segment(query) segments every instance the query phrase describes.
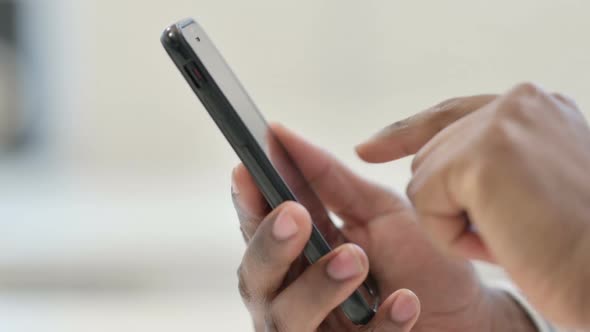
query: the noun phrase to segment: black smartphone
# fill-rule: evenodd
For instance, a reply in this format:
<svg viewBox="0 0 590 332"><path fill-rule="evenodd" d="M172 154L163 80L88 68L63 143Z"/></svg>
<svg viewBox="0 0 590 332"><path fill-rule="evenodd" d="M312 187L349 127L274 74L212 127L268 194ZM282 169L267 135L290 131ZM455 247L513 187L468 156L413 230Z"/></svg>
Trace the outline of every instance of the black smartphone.
<svg viewBox="0 0 590 332"><path fill-rule="evenodd" d="M260 190L273 209L285 201L297 201L307 208L314 222L310 238L304 250L304 255L311 265L332 250L322 233L334 233L335 227L329 219L327 211L279 140L275 136L256 106L203 29L192 19L185 19L165 29L161 38L161 42L169 55L252 176ZM358 289L340 306L346 316L354 323L359 325L368 323L375 314L378 304L378 298L375 287L366 282Z"/></svg>

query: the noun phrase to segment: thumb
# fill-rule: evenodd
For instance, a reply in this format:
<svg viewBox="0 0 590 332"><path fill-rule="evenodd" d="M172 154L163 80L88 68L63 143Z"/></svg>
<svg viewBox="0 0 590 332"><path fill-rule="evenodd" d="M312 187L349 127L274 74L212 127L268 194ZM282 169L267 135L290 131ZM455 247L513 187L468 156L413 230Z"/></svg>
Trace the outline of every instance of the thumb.
<svg viewBox="0 0 590 332"><path fill-rule="evenodd" d="M416 323L420 313L421 307L419 299L412 291L405 289L401 289L389 296L382 304L374 320L374 327L369 331L378 332L410 332Z"/></svg>

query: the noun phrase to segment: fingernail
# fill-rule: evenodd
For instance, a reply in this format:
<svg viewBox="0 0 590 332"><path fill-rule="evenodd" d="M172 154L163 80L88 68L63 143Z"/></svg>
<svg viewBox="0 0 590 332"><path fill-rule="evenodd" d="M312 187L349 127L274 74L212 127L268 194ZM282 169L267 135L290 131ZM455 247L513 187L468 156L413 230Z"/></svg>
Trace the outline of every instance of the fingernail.
<svg viewBox="0 0 590 332"><path fill-rule="evenodd" d="M361 253L361 249L357 246L347 246L340 251L327 265L327 272L330 277L338 281L341 281L355 277L363 273L364 269L362 262Z"/></svg>
<svg viewBox="0 0 590 332"><path fill-rule="evenodd" d="M391 316L392 320L398 323L402 324L407 322L414 318L417 314L418 306L416 302L415 298L407 294L403 294L397 298L394 303L391 310Z"/></svg>
<svg viewBox="0 0 590 332"><path fill-rule="evenodd" d="M231 192L233 196L237 196L239 194L239 190L235 181L236 177L235 172L236 174L237 168L238 167L234 167L232 171L231 178Z"/></svg>
<svg viewBox="0 0 590 332"><path fill-rule="evenodd" d="M279 215L275 221L273 225L272 230L273 235L277 240L282 241L286 240L292 237L297 233L298 229L297 223L295 221L287 211L282 211Z"/></svg>

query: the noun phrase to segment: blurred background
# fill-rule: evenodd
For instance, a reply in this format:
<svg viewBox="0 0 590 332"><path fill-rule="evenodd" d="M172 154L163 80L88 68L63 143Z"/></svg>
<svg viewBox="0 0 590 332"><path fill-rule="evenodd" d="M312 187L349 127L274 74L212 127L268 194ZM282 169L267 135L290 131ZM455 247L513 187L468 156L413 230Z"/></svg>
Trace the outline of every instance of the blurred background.
<svg viewBox="0 0 590 332"><path fill-rule="evenodd" d="M250 331L250 320L239 299L235 272L244 249L230 200L230 172L238 160L160 46L159 35L165 26L188 15L196 18L210 35L268 119L282 122L340 157L355 170L402 192L409 178L409 159L389 165L365 165L355 157L352 147L384 125L414 113L448 97L485 92L501 92L526 79L575 97L582 109L590 110L590 39L589 2L584 0L458 1L269 1L173 0L154 2L134 0L0 0L0 330L8 331ZM483 266L484 278L495 278L501 272Z"/></svg>

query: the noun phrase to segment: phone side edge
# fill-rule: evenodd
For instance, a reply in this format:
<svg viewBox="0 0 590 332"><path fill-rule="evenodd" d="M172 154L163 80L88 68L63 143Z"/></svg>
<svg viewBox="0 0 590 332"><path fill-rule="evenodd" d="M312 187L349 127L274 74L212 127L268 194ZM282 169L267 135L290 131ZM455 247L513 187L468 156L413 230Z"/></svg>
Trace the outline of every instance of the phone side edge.
<svg viewBox="0 0 590 332"><path fill-rule="evenodd" d="M263 185L259 184L266 192L264 196L271 195L275 196L275 204L271 204L275 208L279 201L296 200L293 195L287 195L277 192L272 195L269 191L272 186L276 192L277 179L269 179L265 173L270 168L260 161L262 152L252 148L247 156L247 148L236 143L228 131L243 138L243 133L247 128L239 116L235 115L235 120L239 121L244 128L240 128L235 124L230 124L224 127L224 120L216 117L210 108L193 87L193 92L197 95L235 152L250 171L256 174L255 179L259 182L267 182ZM182 72L181 60L191 56L199 57L193 49L190 54L184 54L188 51L182 47L191 47L186 42L181 30L181 25L195 21L189 19L181 21L166 28L159 39L178 69ZM366 324L374 315L375 311L365 301L357 289L341 306L346 316L355 324ZM305 250L305 255L312 264L331 250L329 245L315 225L313 225L313 231ZM221 88L217 87L222 98L226 98ZM253 138L248 137L246 145L251 145ZM213 77L206 69L208 77ZM261 181L262 177L268 181Z"/></svg>

